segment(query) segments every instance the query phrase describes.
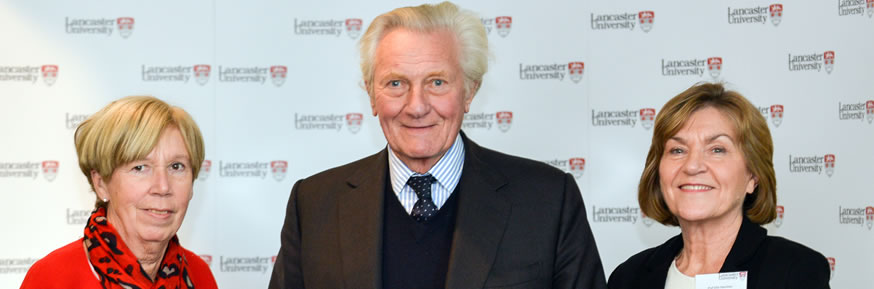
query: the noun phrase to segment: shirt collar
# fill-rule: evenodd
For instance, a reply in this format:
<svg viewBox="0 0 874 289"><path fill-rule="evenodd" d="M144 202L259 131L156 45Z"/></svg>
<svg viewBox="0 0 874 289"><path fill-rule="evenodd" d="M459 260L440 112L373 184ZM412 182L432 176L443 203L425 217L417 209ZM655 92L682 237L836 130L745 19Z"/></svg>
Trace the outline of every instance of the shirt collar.
<svg viewBox="0 0 874 289"><path fill-rule="evenodd" d="M435 177L439 185L452 192L457 184L460 178L464 160L464 144L459 133L450 148L426 174L430 174ZM418 174L414 172L396 156L390 146L387 146L389 159L389 170L391 181L393 191L397 194L402 190L411 176L420 176L425 174Z"/></svg>

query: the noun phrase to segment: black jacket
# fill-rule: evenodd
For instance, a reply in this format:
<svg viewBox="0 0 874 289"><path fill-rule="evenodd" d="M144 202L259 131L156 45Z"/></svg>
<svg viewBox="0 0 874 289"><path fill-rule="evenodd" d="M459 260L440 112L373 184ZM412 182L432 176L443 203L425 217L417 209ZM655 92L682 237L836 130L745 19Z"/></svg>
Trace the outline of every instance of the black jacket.
<svg viewBox="0 0 874 289"><path fill-rule="evenodd" d="M603 269L587 219L580 192L572 176L546 164L507 155L480 147L462 134L465 151L464 167L458 184L456 223L451 248L445 287L462 289L483 288L525 289L566 288L602 289L606 287ZM388 169L387 150L358 161L320 173L297 182L292 190L281 235L281 245L270 282L269 288L328 288L369 289L382 288L382 248L384 199Z"/></svg>
<svg viewBox="0 0 874 289"><path fill-rule="evenodd" d="M737 238L719 272L748 271L747 289L818 289L829 288L830 268L825 257L820 253L800 244L781 237L767 236L765 229L744 217ZM669 267L683 247L682 235L677 235L661 245L636 254L615 269L608 280L608 288L613 289L633 288L638 289L646 288L661 289L665 287L665 282Z"/></svg>

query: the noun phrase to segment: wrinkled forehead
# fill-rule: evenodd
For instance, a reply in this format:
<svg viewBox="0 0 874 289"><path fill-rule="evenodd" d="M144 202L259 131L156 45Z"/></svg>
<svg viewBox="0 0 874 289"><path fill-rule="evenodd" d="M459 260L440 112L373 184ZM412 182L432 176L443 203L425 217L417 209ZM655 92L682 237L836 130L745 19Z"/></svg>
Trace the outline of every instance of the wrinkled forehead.
<svg viewBox="0 0 874 289"><path fill-rule="evenodd" d="M438 66L446 65L452 68L460 65L459 54L460 50L454 34L447 30L429 31L425 32L400 28L396 28L385 34L376 47L373 61L376 69L386 65L402 64L411 65L415 67Z"/></svg>

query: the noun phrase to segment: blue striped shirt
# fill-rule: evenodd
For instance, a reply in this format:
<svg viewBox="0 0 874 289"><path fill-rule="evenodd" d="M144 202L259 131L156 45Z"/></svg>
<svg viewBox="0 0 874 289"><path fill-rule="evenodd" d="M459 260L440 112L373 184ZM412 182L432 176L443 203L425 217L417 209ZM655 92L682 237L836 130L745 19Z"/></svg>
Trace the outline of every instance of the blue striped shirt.
<svg viewBox="0 0 874 289"><path fill-rule="evenodd" d="M431 169L427 173L435 177L438 182L432 183L432 199L439 210L454 190L458 183L461 175L464 161L464 144L459 134L451 147ZM392 188L396 195L408 214L411 212L418 198L414 191L407 183L408 179L412 176L422 176L409 169L395 154L388 145L389 165L389 170Z"/></svg>

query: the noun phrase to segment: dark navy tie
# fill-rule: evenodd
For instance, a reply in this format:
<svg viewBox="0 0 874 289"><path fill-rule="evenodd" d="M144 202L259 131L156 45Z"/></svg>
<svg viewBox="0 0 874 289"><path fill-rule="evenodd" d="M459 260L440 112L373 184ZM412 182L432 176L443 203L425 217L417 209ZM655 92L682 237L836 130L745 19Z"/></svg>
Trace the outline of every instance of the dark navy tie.
<svg viewBox="0 0 874 289"><path fill-rule="evenodd" d="M437 208L433 201L431 194L431 184L437 180L430 174L429 175L419 176L411 176L408 180L407 184L411 187L416 194L418 199L412 210L411 215L417 222L425 222L432 218L437 212Z"/></svg>

